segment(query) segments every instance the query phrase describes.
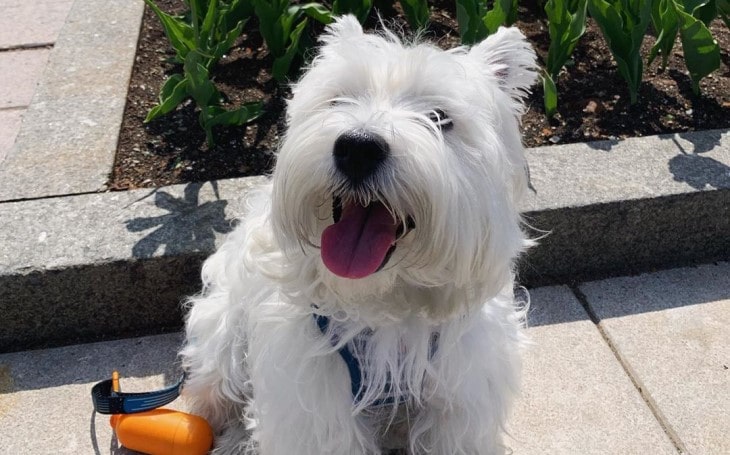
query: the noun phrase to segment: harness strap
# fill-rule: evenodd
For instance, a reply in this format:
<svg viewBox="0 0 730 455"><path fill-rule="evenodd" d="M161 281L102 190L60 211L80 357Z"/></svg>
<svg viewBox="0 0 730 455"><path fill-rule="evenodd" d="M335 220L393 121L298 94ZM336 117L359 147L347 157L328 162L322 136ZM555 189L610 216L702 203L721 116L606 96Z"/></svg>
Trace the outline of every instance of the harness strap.
<svg viewBox="0 0 730 455"><path fill-rule="evenodd" d="M347 366L351 382L351 389L353 397L356 403L360 401L365 391L362 384L362 373L360 363L351 352L346 343L337 351ZM317 325L322 334L326 335L329 327L330 319L326 316L314 314ZM334 339L330 339L331 344L334 346L338 341Z"/></svg>
<svg viewBox="0 0 730 455"><path fill-rule="evenodd" d="M353 354L350 350L347 342L338 349L338 353L345 363L349 372L352 396L355 404L359 403L366 392L366 388L363 383L363 374L362 367L359 360ZM385 384L384 392L386 396L376 400L372 404L373 407L395 404L397 399L397 403L401 404L407 401L407 395L402 395L398 397L394 397L391 393L392 389L391 380ZM324 335L328 335L330 321L329 317L322 315L312 314L320 331ZM429 359L430 361L438 348L438 332L433 332L430 342ZM338 343L337 337L331 337L330 342L333 347Z"/></svg>

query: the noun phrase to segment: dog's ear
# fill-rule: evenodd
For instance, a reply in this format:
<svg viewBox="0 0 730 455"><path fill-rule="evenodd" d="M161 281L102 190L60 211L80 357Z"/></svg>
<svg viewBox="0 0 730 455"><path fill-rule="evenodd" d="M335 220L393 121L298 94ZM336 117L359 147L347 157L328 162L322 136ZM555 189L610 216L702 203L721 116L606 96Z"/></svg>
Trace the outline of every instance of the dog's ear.
<svg viewBox="0 0 730 455"><path fill-rule="evenodd" d="M497 32L489 36L483 41L473 46L469 52L469 57L475 59L485 70L490 77L496 79L502 89L517 101L521 101L529 92L537 77L536 56L532 47L520 30L515 27L499 27Z"/></svg>
<svg viewBox="0 0 730 455"><path fill-rule="evenodd" d="M355 16L348 14L335 18L334 22L330 24L326 27L325 33L320 36L320 41L325 45L352 38L357 38L363 35L363 30L361 25L355 17Z"/></svg>

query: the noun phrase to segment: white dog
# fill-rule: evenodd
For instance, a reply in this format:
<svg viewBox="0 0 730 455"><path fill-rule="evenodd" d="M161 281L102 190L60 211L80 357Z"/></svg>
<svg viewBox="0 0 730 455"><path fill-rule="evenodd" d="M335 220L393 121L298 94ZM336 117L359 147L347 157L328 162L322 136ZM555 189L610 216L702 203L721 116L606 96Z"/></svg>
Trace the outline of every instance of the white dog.
<svg viewBox="0 0 730 455"><path fill-rule="evenodd" d="M203 267L204 293L191 300L182 359L189 376L185 389L195 411L209 420L218 433L215 453L308 454L379 454L398 446L416 454L503 454L501 435L512 397L518 388L524 306L514 299L514 260L529 243L521 229L516 204L527 183L519 126L523 97L535 80L535 54L517 28L503 28L478 45L445 52L429 44L404 44L393 33L365 34L355 18L346 15L327 28L317 57L294 89L288 108L288 127L271 181L251 196L247 217Z"/></svg>

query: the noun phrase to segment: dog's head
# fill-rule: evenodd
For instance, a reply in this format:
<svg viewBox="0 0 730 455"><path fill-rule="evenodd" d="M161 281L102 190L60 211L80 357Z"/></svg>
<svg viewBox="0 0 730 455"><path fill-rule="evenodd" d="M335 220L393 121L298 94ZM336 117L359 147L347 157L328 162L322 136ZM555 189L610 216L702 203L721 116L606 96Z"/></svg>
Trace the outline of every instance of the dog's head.
<svg viewBox="0 0 730 455"><path fill-rule="evenodd" d="M518 127L523 97L536 78L534 52L517 28L503 28L474 47L443 51L429 44L405 45L387 30L382 35L366 34L352 16L344 16L330 26L322 39L322 47L306 73L294 87L288 110L288 130L281 146L273 179L272 221L278 242L287 254L311 257L319 275L330 288L344 293L369 294L387 291L398 283L432 287L450 284L460 287L480 286L496 292L509 281L514 259L526 244L515 205L525 185L525 165Z"/></svg>

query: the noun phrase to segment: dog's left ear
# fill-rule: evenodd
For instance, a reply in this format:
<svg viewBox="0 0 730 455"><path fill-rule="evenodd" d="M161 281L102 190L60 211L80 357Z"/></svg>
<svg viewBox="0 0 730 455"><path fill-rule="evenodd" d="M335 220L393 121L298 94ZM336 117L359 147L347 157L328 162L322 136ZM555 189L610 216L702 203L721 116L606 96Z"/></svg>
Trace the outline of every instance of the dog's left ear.
<svg viewBox="0 0 730 455"><path fill-rule="evenodd" d="M532 47L520 30L515 27L499 27L496 33L489 36L483 41L473 46L467 55L478 62L485 70L489 76L497 80L501 88L515 100L520 102L529 92L530 87L535 83L537 77L536 56Z"/></svg>
<svg viewBox="0 0 730 455"><path fill-rule="evenodd" d="M336 17L334 21L326 27L325 32L319 38L323 44L330 44L349 39L357 39L363 36L363 31L362 27L354 15L349 14L338 17Z"/></svg>

